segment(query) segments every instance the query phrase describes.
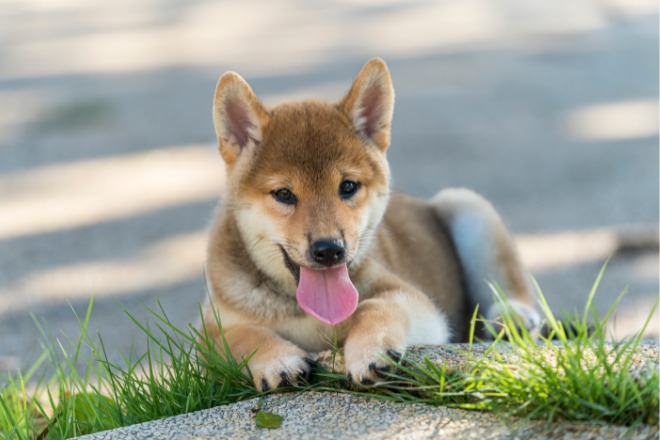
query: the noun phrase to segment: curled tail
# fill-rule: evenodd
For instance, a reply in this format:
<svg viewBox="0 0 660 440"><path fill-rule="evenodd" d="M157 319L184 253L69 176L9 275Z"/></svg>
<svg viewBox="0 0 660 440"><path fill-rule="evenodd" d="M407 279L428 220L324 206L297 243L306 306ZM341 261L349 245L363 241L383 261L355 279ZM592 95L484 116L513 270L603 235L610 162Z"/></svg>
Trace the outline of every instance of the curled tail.
<svg viewBox="0 0 660 440"><path fill-rule="evenodd" d="M430 201L438 216L448 229L452 238L462 268L465 283L472 306L479 305L479 309L488 320L496 320L503 312L501 305L496 299L490 285L494 284L500 286L508 298L508 302L527 328L534 331L540 326L540 317L533 306L533 299L530 293L530 284L522 266L514 243L502 220L491 204L481 196L471 190L459 188L454 188L441 191Z"/></svg>

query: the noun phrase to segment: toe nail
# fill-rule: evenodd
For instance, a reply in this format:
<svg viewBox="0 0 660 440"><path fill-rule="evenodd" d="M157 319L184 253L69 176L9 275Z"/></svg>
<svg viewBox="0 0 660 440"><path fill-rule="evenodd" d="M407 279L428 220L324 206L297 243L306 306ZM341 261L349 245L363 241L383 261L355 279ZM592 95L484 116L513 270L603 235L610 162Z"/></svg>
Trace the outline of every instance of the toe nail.
<svg viewBox="0 0 660 440"><path fill-rule="evenodd" d="M393 349L389 349L388 351L387 349L387 354L390 358L396 362L398 362L401 360L402 356L402 354L398 351Z"/></svg>
<svg viewBox="0 0 660 440"><path fill-rule="evenodd" d="M377 367L375 371L375 374L381 378L386 377L386 374L384 373L389 373L391 369L389 365L387 365L385 366Z"/></svg>
<svg viewBox="0 0 660 440"><path fill-rule="evenodd" d="M264 392L266 392L270 390L270 387L266 379L264 377L261 381L261 385L263 393Z"/></svg>
<svg viewBox="0 0 660 440"><path fill-rule="evenodd" d="M306 356L303 360L308 366L311 370L315 370L318 366L318 363L312 359L307 357Z"/></svg>
<svg viewBox="0 0 660 440"><path fill-rule="evenodd" d="M309 383L312 373L311 369L305 369L298 375L299 380L302 380Z"/></svg>
<svg viewBox="0 0 660 440"><path fill-rule="evenodd" d="M289 377L287 373L283 371L283 372L280 373L281 380L278 385L278 387L286 387L291 386L291 381L290 383Z"/></svg>

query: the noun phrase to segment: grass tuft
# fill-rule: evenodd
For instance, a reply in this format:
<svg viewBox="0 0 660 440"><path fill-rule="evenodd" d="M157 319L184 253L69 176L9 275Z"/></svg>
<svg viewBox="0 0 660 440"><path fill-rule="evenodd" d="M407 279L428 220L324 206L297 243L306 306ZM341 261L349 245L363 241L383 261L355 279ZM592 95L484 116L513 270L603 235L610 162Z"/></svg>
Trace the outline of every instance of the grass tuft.
<svg viewBox="0 0 660 440"><path fill-rule="evenodd" d="M603 318L599 318L592 303L605 269L604 265L596 279L582 315L567 316L561 321L554 317L544 296L539 292L542 311L550 334L535 341L519 322L519 317L510 310L506 315L504 329L496 334L492 328L495 339L488 355L477 360L466 380L482 383L485 388L493 391L479 403L486 409L496 410L511 415L552 420L559 418L574 420L596 420L623 425L634 425L640 423L657 425L659 409L658 392L660 384L656 358L640 367L636 349L640 346L644 332L649 324L658 302L654 304L643 327L637 335L620 341L607 342L607 323L622 296L613 304ZM587 319L591 314L592 322ZM504 344L502 340L511 342Z"/></svg>

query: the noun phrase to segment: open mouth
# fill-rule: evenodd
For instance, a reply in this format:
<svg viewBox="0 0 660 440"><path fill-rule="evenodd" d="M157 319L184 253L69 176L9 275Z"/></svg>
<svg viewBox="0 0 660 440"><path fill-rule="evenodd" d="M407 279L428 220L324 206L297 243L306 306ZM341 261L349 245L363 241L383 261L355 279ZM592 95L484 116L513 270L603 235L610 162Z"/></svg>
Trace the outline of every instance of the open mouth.
<svg viewBox="0 0 660 440"><path fill-rule="evenodd" d="M296 298L299 305L303 310L318 320L331 325L335 325L343 321L352 315L357 306L359 296L357 290L349 278L348 265L344 263L332 268L314 269L299 265L292 261L285 250L281 248L283 253L285 265L290 270L297 282Z"/></svg>
<svg viewBox="0 0 660 440"><path fill-rule="evenodd" d="M284 248L280 245L281 250L283 255L285 265L289 270L292 274L295 280L298 285L300 281L300 266L293 262Z"/></svg>

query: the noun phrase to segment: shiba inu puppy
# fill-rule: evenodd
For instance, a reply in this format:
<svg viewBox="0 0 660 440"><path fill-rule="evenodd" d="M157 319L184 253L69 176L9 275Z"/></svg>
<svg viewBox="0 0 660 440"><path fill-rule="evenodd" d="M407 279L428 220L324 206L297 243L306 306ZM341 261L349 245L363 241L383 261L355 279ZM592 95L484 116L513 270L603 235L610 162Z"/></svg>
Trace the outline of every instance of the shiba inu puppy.
<svg viewBox="0 0 660 440"><path fill-rule="evenodd" d="M313 101L287 103L269 109L260 102L248 84L237 73L227 72L219 80L212 109L221 155L227 167L227 188L211 229L206 268L210 300L205 309L204 324L210 335L220 338L214 312L219 314L228 347L236 358L251 356L248 365L259 390L295 383L313 368L307 353L327 349L335 334L342 346L349 378L356 384L372 385L389 366L386 356L396 359L413 344L438 344L465 339L470 317L477 303L487 319L496 319L499 310L487 281L498 283L509 295L511 304L529 329L539 326L539 316L534 310L524 273L507 230L489 202L467 189L446 189L427 202L390 191L390 172L386 156L395 96L386 63L373 58L360 71L346 96L336 103Z"/></svg>

